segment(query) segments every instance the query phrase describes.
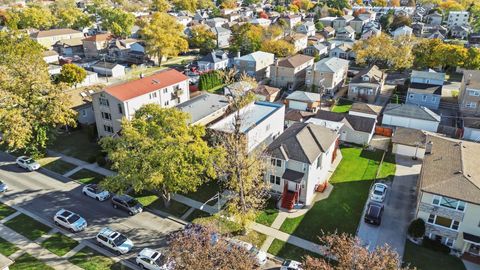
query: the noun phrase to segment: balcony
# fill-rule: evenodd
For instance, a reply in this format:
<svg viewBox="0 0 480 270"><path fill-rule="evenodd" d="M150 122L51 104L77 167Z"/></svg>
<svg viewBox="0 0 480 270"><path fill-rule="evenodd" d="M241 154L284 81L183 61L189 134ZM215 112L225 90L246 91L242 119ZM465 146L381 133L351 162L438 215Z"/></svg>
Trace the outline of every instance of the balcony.
<svg viewBox="0 0 480 270"><path fill-rule="evenodd" d="M433 205L427 203L421 202L419 206L419 211L425 212L431 214L449 218L458 221L462 222L464 217L464 212L462 212L455 210L439 206Z"/></svg>

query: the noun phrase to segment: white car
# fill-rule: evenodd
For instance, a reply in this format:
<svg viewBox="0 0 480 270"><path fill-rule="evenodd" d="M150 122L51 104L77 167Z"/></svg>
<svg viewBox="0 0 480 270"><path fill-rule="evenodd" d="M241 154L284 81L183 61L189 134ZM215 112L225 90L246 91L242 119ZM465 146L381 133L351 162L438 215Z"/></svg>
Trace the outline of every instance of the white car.
<svg viewBox="0 0 480 270"><path fill-rule="evenodd" d="M246 249L251 255L255 257L256 260L258 265L264 265L267 261L267 256L266 252L262 251L258 249L254 246L252 244L235 239L230 240L230 242L233 243L233 244Z"/></svg>
<svg viewBox="0 0 480 270"><path fill-rule="evenodd" d="M302 270L301 265L301 263L293 260L285 260L282 264L280 268L280 270Z"/></svg>
<svg viewBox="0 0 480 270"><path fill-rule="evenodd" d="M96 241L100 244L120 254L125 254L129 252L134 246L132 241L125 236L120 233L113 230L105 226L96 236Z"/></svg>
<svg viewBox="0 0 480 270"><path fill-rule="evenodd" d="M388 186L382 183L375 183L372 189L371 195L370 198L372 201L379 202L383 202L385 199L388 187Z"/></svg>
<svg viewBox="0 0 480 270"><path fill-rule="evenodd" d="M30 171L38 170L40 168L40 164L38 163L33 159L27 156L21 156L16 159L16 163L18 166Z"/></svg>
<svg viewBox="0 0 480 270"><path fill-rule="evenodd" d="M109 192L102 189L96 184L88 184L83 187L82 192L85 195L95 199L99 201L103 201L107 200L110 196L110 194Z"/></svg>
<svg viewBox="0 0 480 270"><path fill-rule="evenodd" d="M73 212L64 209L60 209L54 216L54 223L58 226L64 227L72 232L78 232L83 230L87 227L87 223L86 220L77 214Z"/></svg>
<svg viewBox="0 0 480 270"><path fill-rule="evenodd" d="M149 248L144 248L137 256L136 258L136 262L139 267L143 269L154 270L170 270L174 269L174 265L173 261L168 261L168 260L164 255L157 251Z"/></svg>

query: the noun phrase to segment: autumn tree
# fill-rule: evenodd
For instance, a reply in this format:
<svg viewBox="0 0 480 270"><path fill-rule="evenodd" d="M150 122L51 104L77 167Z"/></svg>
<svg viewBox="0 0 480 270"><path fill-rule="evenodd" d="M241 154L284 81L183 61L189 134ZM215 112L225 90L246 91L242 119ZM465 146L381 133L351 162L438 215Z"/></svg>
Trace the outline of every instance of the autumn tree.
<svg viewBox="0 0 480 270"><path fill-rule="evenodd" d="M213 8L214 6L213 2L210 0L172 0L172 4L174 5L176 9L181 10L187 10L193 12L194 12L198 9L204 9Z"/></svg>
<svg viewBox="0 0 480 270"><path fill-rule="evenodd" d="M69 101L60 85L52 84L48 70L48 66L43 60L41 46L27 36L12 32L0 32L0 132L2 136L1 144L12 150L18 150L22 149L34 156L43 155L50 138L55 134L55 129L59 126L68 125L75 126L75 112L70 107Z"/></svg>
<svg viewBox="0 0 480 270"><path fill-rule="evenodd" d="M177 56L180 52L184 52L188 50L188 43L183 33L183 25L177 22L175 18L165 13L158 12L153 14L152 18L142 30L142 34L145 40L147 53L158 58L159 65L161 65L163 58Z"/></svg>
<svg viewBox="0 0 480 270"><path fill-rule="evenodd" d="M233 9L237 7L237 1L235 0L222 0L220 6L221 8L226 9Z"/></svg>
<svg viewBox="0 0 480 270"><path fill-rule="evenodd" d="M190 225L184 230L172 233L167 237L171 240L168 245L168 253L169 259L175 261L175 269L183 270L198 269L233 269L244 270L248 270L257 269L255 259L245 248L231 244L226 239L222 237L214 230L208 227L199 227L199 225L194 226Z"/></svg>
<svg viewBox="0 0 480 270"><path fill-rule="evenodd" d="M209 28L204 25L197 25L190 28L191 30L191 35L188 41L190 48L199 48L201 54L205 54L210 52L214 50L216 47L216 36Z"/></svg>
<svg viewBox="0 0 480 270"><path fill-rule="evenodd" d="M295 50L294 45L284 40L279 39L281 40L267 40L263 41L260 50L266 52L273 53L277 57L285 57L289 56L293 54Z"/></svg>
<svg viewBox="0 0 480 270"><path fill-rule="evenodd" d="M444 43L443 41L436 39L421 39L413 48L412 52L415 57L415 66L423 68L435 68L439 67L443 69L448 68L465 67L475 63L475 58L469 59L469 55L475 57L475 51L470 50L470 51L461 45Z"/></svg>
<svg viewBox="0 0 480 270"><path fill-rule="evenodd" d="M372 4L373 6L382 7L386 7L387 5L387 0L373 0Z"/></svg>
<svg viewBox="0 0 480 270"><path fill-rule="evenodd" d="M153 11L160 12L167 12L171 7L171 5L169 1L165 0L152 0L152 2L151 7Z"/></svg>
<svg viewBox="0 0 480 270"><path fill-rule="evenodd" d="M51 10L55 17L58 19L57 26L63 28L69 28L80 29L92 25L92 18L77 7L75 1L71 0L58 0L60 1L55 1L53 5L51 6Z"/></svg>
<svg viewBox="0 0 480 270"><path fill-rule="evenodd" d="M315 5L309 0L294 0L292 3L292 4L297 6L299 10L306 11L310 10Z"/></svg>
<svg viewBox="0 0 480 270"><path fill-rule="evenodd" d="M57 20L50 10L46 8L41 6L34 5L21 9L12 9L7 12L6 19L6 25L13 29L22 29L33 28L41 30L47 30L53 27L57 22Z"/></svg>
<svg viewBox="0 0 480 270"><path fill-rule="evenodd" d="M409 16L399 15L394 17L392 22L390 26L390 29L394 30L400 27L405 26L411 26L412 21L410 17Z"/></svg>
<svg viewBox="0 0 480 270"><path fill-rule="evenodd" d="M399 7L400 5L400 0L391 0L390 2L390 6L395 7Z"/></svg>
<svg viewBox="0 0 480 270"><path fill-rule="evenodd" d="M460 11L464 10L464 8L461 4L454 0L444 0L439 3L439 8L447 12L454 11Z"/></svg>
<svg viewBox="0 0 480 270"><path fill-rule="evenodd" d="M464 62L463 68L468 69L480 69L480 48L470 47L467 52L467 56Z"/></svg>
<svg viewBox="0 0 480 270"><path fill-rule="evenodd" d="M102 26L112 33L116 36L124 37L128 37L130 34L135 22L135 17L132 13L124 11L120 9L112 8L102 8L98 13L102 20Z"/></svg>
<svg viewBox="0 0 480 270"><path fill-rule="evenodd" d="M221 156L220 151L210 148L202 138L205 134L205 128L201 126L188 124L189 115L175 108L163 108L156 104L149 104L143 106L135 112L134 117L131 121L122 119L122 136L116 137L106 137L101 140L101 145L112 162L112 168L116 170L119 174L107 178L102 184L109 190L122 193L131 187L134 192L153 191L160 195L163 199L165 206L169 207L172 193L183 192L193 192L210 177L214 177L213 161L216 156Z"/></svg>
<svg viewBox="0 0 480 270"><path fill-rule="evenodd" d="M306 256L303 263L303 270L333 270L356 269L387 270L404 270L415 269L408 267L401 267L401 260L398 254L388 246L378 247L372 252L367 248L363 246L359 238L355 238L348 234L342 233L344 234L336 234L326 235L320 238L321 241L326 248L328 256L318 258L314 258L310 256Z"/></svg>
<svg viewBox="0 0 480 270"><path fill-rule="evenodd" d="M62 66L60 73L58 77L59 82L61 82L65 83L70 86L75 86L79 83L83 82L83 80L85 80L87 73L85 69L74 64L66 64Z"/></svg>
<svg viewBox="0 0 480 270"><path fill-rule="evenodd" d="M241 25L237 25L232 28L232 39L230 48L234 51L239 51L242 55L251 53L259 50L261 45L263 34L263 28L260 26L256 26L248 23Z"/></svg>
<svg viewBox="0 0 480 270"><path fill-rule="evenodd" d="M329 8L333 8L338 10L342 10L346 8L350 8L350 1L346 0L327 0L326 3Z"/></svg>

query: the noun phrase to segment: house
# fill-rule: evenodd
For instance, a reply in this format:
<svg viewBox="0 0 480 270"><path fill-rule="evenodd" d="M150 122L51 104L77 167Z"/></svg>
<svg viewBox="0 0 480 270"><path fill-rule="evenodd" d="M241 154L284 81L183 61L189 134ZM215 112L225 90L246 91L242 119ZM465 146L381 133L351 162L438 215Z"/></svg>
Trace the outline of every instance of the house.
<svg viewBox="0 0 480 270"><path fill-rule="evenodd" d="M307 36L315 36L316 30L315 24L313 22L309 21L306 22L302 24L297 28L297 32L298 32Z"/></svg>
<svg viewBox="0 0 480 270"><path fill-rule="evenodd" d="M46 51L42 51L43 59L47 64L54 63L58 63L59 61L59 55L56 51L50 50Z"/></svg>
<svg viewBox="0 0 480 270"><path fill-rule="evenodd" d="M184 27L188 27L186 26L191 22L192 22L193 19L191 17L187 16L177 16L176 18L178 23L182 24Z"/></svg>
<svg viewBox="0 0 480 270"><path fill-rule="evenodd" d="M279 88L273 87L266 85L259 85L254 89L252 90L255 95L256 95L257 99L257 100L264 101L273 102L278 98L281 91Z"/></svg>
<svg viewBox="0 0 480 270"><path fill-rule="evenodd" d="M405 127L414 129L423 130L434 132L437 132L438 126L440 122L441 117L429 109L428 108L415 105L407 104L396 104L390 103L385 107L383 114L382 125L385 125L399 127Z"/></svg>
<svg viewBox="0 0 480 270"><path fill-rule="evenodd" d="M337 17L332 17L328 16L326 17L322 17L317 21L321 22L324 27L332 27L333 25L333 21L337 19Z"/></svg>
<svg viewBox="0 0 480 270"><path fill-rule="evenodd" d="M313 89L322 90L326 90L326 92L332 94L341 87L347 75L349 63L349 61L335 57L328 57L330 58L325 58L314 64L312 68L307 69L306 79L306 83L307 87L311 87Z"/></svg>
<svg viewBox="0 0 480 270"><path fill-rule="evenodd" d="M362 33L360 39L363 40L367 39L371 37L377 37L381 35L381 30L380 30L377 28L372 28L368 29Z"/></svg>
<svg viewBox="0 0 480 270"><path fill-rule="evenodd" d="M83 36L80 38L75 38L62 40L58 41L52 46L54 50L58 52L60 55L70 57L77 55L78 56L84 56L83 41L82 43L83 37Z"/></svg>
<svg viewBox="0 0 480 270"><path fill-rule="evenodd" d="M86 71L86 76L84 80L76 85L76 87L84 87L94 85L99 83L98 74L98 73L87 70Z"/></svg>
<svg viewBox="0 0 480 270"><path fill-rule="evenodd" d="M247 80L242 80L244 81L238 81L224 87L224 95L227 96L234 96L232 97L238 96L242 96L244 95L255 88L255 84Z"/></svg>
<svg viewBox="0 0 480 270"><path fill-rule="evenodd" d="M468 38L468 44L466 44L470 47L480 47L480 33L470 33L469 37Z"/></svg>
<svg viewBox="0 0 480 270"><path fill-rule="evenodd" d="M480 254L480 229L478 220L480 209L480 181L479 177L480 169L478 165L478 154L480 150L480 145L472 142L455 140L438 136L428 135L427 144L418 183L417 202L415 216L424 220L426 229L425 236L437 241L453 249L463 258L477 258Z"/></svg>
<svg viewBox="0 0 480 270"><path fill-rule="evenodd" d="M297 26L297 25L301 23L302 17L299 15L288 15L283 18L287 23L289 28L292 29Z"/></svg>
<svg viewBox="0 0 480 270"><path fill-rule="evenodd" d="M77 122L81 125L91 125L95 123L95 115L93 110L92 99L92 95L99 91L93 88L89 89L81 88L72 88L64 92L71 104L71 108L77 112Z"/></svg>
<svg viewBox="0 0 480 270"><path fill-rule="evenodd" d="M287 96L285 99L285 103L289 109L294 109L302 111L306 111L315 112L319 109L320 105L320 94L311 92L299 91L295 91Z"/></svg>
<svg viewBox="0 0 480 270"><path fill-rule="evenodd" d="M229 62L230 60L227 53L221 50L217 50L210 53L209 53L197 61L198 69L203 72L205 71L216 70L221 70L225 69L229 66Z"/></svg>
<svg viewBox="0 0 480 270"><path fill-rule="evenodd" d="M285 127L289 127L295 123L303 123L305 122L313 116L315 115L315 112L311 112L298 110L294 109L291 109L286 112L285 119Z"/></svg>
<svg viewBox="0 0 480 270"><path fill-rule="evenodd" d="M267 147L266 153L270 156L271 162L273 168L265 173L265 181L269 182L272 192L282 195L282 199L281 206L287 209L300 208L304 206L308 206L314 203L315 192L326 187L328 183L328 179L329 171L334 169L332 165L337 157L336 153L338 146L338 134L330 129L312 124L300 123L295 123L287 129Z"/></svg>
<svg viewBox="0 0 480 270"><path fill-rule="evenodd" d="M353 29L355 34L360 34L363 32L363 28L364 26L368 21L368 19L358 16L351 21L350 20L349 26Z"/></svg>
<svg viewBox="0 0 480 270"><path fill-rule="evenodd" d="M307 47L308 45L308 36L299 33L295 33L291 35L284 38L286 41L292 43L294 46L295 53L301 51Z"/></svg>
<svg viewBox="0 0 480 270"><path fill-rule="evenodd" d="M427 24L432 25L441 25L443 20L443 15L439 13L437 12L439 11L434 11L434 12L426 16L426 20Z"/></svg>
<svg viewBox="0 0 480 270"><path fill-rule="evenodd" d="M304 49L304 54L307 55L315 57L318 56L322 57L328 55L328 52L329 50L327 46L321 43L315 43L311 45Z"/></svg>
<svg viewBox="0 0 480 270"><path fill-rule="evenodd" d="M270 78L269 70L271 69L268 67L274 63L274 54L260 51L256 51L247 55L234 59L234 65L237 70L240 74L243 73L247 74L249 76L256 78L257 81L261 81L265 78Z"/></svg>
<svg viewBox="0 0 480 270"><path fill-rule="evenodd" d="M462 39L466 39L468 36L470 32L470 29L466 26L455 25L450 28L450 34L453 38Z"/></svg>
<svg viewBox="0 0 480 270"><path fill-rule="evenodd" d="M41 45L48 49L52 49L52 46L58 41L71 39L78 38L83 38L83 33L79 31L71 29L65 28L61 29L56 29L41 31L36 32L31 34L30 37Z"/></svg>
<svg viewBox="0 0 480 270"><path fill-rule="evenodd" d="M108 52L108 57L116 60L130 64L141 65L147 63L151 61L149 56L147 55L144 42L136 39L128 38L130 39L119 39L111 40L107 46Z"/></svg>
<svg viewBox="0 0 480 270"><path fill-rule="evenodd" d="M107 86L103 91L96 93L92 95L92 102L95 114L95 119L98 133L100 137L111 136L117 134L121 129L121 121L123 117L130 121L133 118L135 111L146 104L158 104L163 107L172 107L189 100L189 78L183 74L173 69L168 69L159 72L153 75L120 84Z"/></svg>
<svg viewBox="0 0 480 270"><path fill-rule="evenodd" d="M384 72L379 69L376 65L371 66L362 70L356 75L352 78L349 84L348 91L348 98L352 100L365 102L370 103L374 103L377 97L381 92L384 84L386 76Z"/></svg>
<svg viewBox="0 0 480 270"><path fill-rule="evenodd" d="M95 58L102 54L106 53L109 41L113 38L111 34L105 33L107 34L99 34L85 38L82 41L84 52L85 57L90 58Z"/></svg>
<svg viewBox="0 0 480 270"><path fill-rule="evenodd" d="M406 36L410 37L412 35L413 31L413 29L411 27L407 26L404 26L400 27L391 32L392 36L395 38L400 38L398 37Z"/></svg>
<svg viewBox="0 0 480 270"><path fill-rule="evenodd" d="M327 26L320 32L325 38L326 39L333 38L335 36L335 32L336 32L334 28L329 26Z"/></svg>
<svg viewBox="0 0 480 270"><path fill-rule="evenodd" d="M347 43L342 43L341 45L337 46L330 50L329 55L330 57L334 57L343 59L347 60L351 60L355 59L355 52L353 51L353 47L351 44Z"/></svg>
<svg viewBox="0 0 480 270"><path fill-rule="evenodd" d="M355 31L351 26L347 26L338 30L337 30L336 34L336 38L339 39L350 40L354 40L355 38Z"/></svg>
<svg viewBox="0 0 480 270"><path fill-rule="evenodd" d="M458 99L460 110L463 114L470 115L480 115L480 70L464 70Z"/></svg>
<svg viewBox="0 0 480 270"><path fill-rule="evenodd" d="M207 12L208 11L197 10L194 15L193 18L194 20L198 21L202 21L209 18L209 16Z"/></svg>
<svg viewBox="0 0 480 270"><path fill-rule="evenodd" d="M252 25L255 25L263 27L268 27L272 23L270 19L258 18L254 18L249 21Z"/></svg>
<svg viewBox="0 0 480 270"><path fill-rule="evenodd" d="M300 54L295 55L282 59L274 61L276 62L270 67L270 85L281 88L285 88L288 90L293 90L299 88L305 84L305 77L307 68L310 68L314 63L314 57L309 56Z"/></svg>
<svg viewBox="0 0 480 270"><path fill-rule="evenodd" d="M223 18L218 17L214 17L216 18L206 19L205 23L209 26L213 28L216 27L221 27L227 23L228 23L228 20Z"/></svg>
<svg viewBox="0 0 480 270"><path fill-rule="evenodd" d="M453 26L468 26L469 24L469 12L467 11L450 11L448 16L447 25L450 30Z"/></svg>
<svg viewBox="0 0 480 270"><path fill-rule="evenodd" d="M463 130L462 139L467 140L478 142L480 141L480 118L470 117L466 117L464 118L463 119Z"/></svg>
<svg viewBox="0 0 480 270"><path fill-rule="evenodd" d="M227 48L230 46L230 42L231 34L232 32L228 29L221 27L215 27L211 28L211 30L216 36L217 48L224 49L222 48Z"/></svg>
<svg viewBox="0 0 480 270"><path fill-rule="evenodd" d="M241 120L240 127L240 132L246 137L248 153L250 152L260 145L267 145L270 143L283 132L283 127L285 111L285 106L282 104L260 101L256 101L244 107L238 112ZM234 112L209 127L212 130L218 132L229 133L233 132L235 127L234 125L237 118L237 112Z"/></svg>
<svg viewBox="0 0 480 270"><path fill-rule="evenodd" d="M408 89L406 103L409 104L413 104L426 107L434 110L438 109L440 102L442 90L445 78L445 73L438 73L432 70L426 71L416 71L412 71L410 82L411 81L410 85Z"/></svg>
<svg viewBox="0 0 480 270"><path fill-rule="evenodd" d="M332 27L337 31L342 28L346 27L354 18L353 16L349 15L343 15L345 16L337 17L332 23Z"/></svg>
<svg viewBox="0 0 480 270"><path fill-rule="evenodd" d="M319 110L316 114L305 122L325 127L335 131L339 136L340 141L362 145L368 145L374 135L376 123L376 119L343 113L337 113L323 110Z"/></svg>
<svg viewBox="0 0 480 270"><path fill-rule="evenodd" d="M425 155L426 141L427 136L425 132L421 130L401 127L397 127L392 137L392 153L398 155L415 158L416 159L423 159L424 155Z"/></svg>
<svg viewBox="0 0 480 270"><path fill-rule="evenodd" d="M217 120L225 115L229 106L229 100L225 96L208 93L206 92L191 99L177 105L176 108L184 112L188 113L191 117L188 122L192 125L199 125L206 126Z"/></svg>
<svg viewBox="0 0 480 270"><path fill-rule="evenodd" d="M351 115L353 115L372 118L373 119L378 119L384 107L380 106L361 102L356 102L352 104L348 113Z"/></svg>
<svg viewBox="0 0 480 270"><path fill-rule="evenodd" d="M121 65L117 63L111 62L102 61L98 61L97 63L91 66L92 70L97 73L106 77L107 76L115 78L125 76L125 66Z"/></svg>

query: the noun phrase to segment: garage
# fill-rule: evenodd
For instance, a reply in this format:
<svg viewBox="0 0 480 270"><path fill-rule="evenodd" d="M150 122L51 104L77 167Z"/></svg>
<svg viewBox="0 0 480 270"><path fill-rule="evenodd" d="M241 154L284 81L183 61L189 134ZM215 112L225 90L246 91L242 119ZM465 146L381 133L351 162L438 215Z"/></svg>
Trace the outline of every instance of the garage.
<svg viewBox="0 0 480 270"><path fill-rule="evenodd" d="M397 155L412 157L416 156L417 158L422 159L423 159L425 152L425 148L424 148L413 146L398 144L393 144L392 152Z"/></svg>
<svg viewBox="0 0 480 270"><path fill-rule="evenodd" d="M393 143L392 151L394 154L403 156L412 157L416 157L423 160L425 153L427 137L426 133L420 130L413 129L409 128L397 127L392 138L392 145Z"/></svg>
<svg viewBox="0 0 480 270"><path fill-rule="evenodd" d="M307 109L307 103L303 102L290 100L288 104L288 105L290 109L294 109L304 111L308 110Z"/></svg>

